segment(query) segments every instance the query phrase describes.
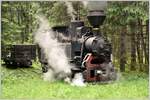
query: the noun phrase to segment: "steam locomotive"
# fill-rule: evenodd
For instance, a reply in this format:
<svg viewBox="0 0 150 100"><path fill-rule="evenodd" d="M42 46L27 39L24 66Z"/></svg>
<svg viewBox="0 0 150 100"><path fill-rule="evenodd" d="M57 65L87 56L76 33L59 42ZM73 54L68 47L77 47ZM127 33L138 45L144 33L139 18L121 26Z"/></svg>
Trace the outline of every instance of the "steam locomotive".
<svg viewBox="0 0 150 100"><path fill-rule="evenodd" d="M99 10L94 11L89 11L87 17L92 27L89 27L85 26L83 21L79 20L72 20L69 26L57 26L52 28L56 33L55 35L59 42L61 42L61 46L65 49L67 57L68 57L68 61L76 67L72 68L72 77L74 77L74 74L77 73L83 73L84 80L87 82L107 82L113 80L115 80L117 76L116 73L116 71L112 63L111 58L112 50L111 45L107 39L101 35L101 33L99 29L99 26L102 25L106 17L103 11L97 11ZM42 65L43 73L47 72L47 68L48 64L43 52L41 51L43 50L39 50L39 58ZM68 37L66 38L62 38L61 34L64 37Z"/></svg>

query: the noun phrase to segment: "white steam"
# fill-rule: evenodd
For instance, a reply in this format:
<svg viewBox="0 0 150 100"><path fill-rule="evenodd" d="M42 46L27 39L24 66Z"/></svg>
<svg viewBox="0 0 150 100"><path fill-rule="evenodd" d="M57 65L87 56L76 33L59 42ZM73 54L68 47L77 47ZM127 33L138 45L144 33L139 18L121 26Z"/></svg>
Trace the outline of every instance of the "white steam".
<svg viewBox="0 0 150 100"><path fill-rule="evenodd" d="M83 4L85 8L87 8L89 10L105 10L107 5L107 1L82 1Z"/></svg>
<svg viewBox="0 0 150 100"><path fill-rule="evenodd" d="M65 1L65 5L67 6L67 10L68 14L72 17L72 20L75 20L75 13L76 13L71 2L67 1Z"/></svg>
<svg viewBox="0 0 150 100"><path fill-rule="evenodd" d="M44 73L43 74L43 80L46 81L55 81L55 75L54 77L55 74L52 69L48 69L48 72Z"/></svg>
<svg viewBox="0 0 150 100"><path fill-rule="evenodd" d="M35 35L35 42L39 44L39 45L42 49L44 51L44 55L45 54L48 61L49 67L50 65L49 69L52 70L51 72L50 70L50 74L53 70L53 73L56 75L52 75L48 74L52 79L53 81L53 76L58 75L56 76L61 76L62 78L65 77L71 73L71 67L73 66L70 66L67 60L67 56L66 58L65 52L61 47L59 42L58 42L56 38L54 38L54 31L53 33L52 29L49 29L49 25L47 20L42 16L37 16L37 17L40 22L40 26ZM50 80L49 78L48 80Z"/></svg>
<svg viewBox="0 0 150 100"><path fill-rule="evenodd" d="M57 33L56 38L61 41L64 42L70 42L71 41L70 37L65 36L61 33L59 32L55 32Z"/></svg>
<svg viewBox="0 0 150 100"><path fill-rule="evenodd" d="M84 82L82 73L79 73L75 74L75 75L72 81L71 85L74 86L86 86L86 84Z"/></svg>
<svg viewBox="0 0 150 100"><path fill-rule="evenodd" d="M40 25L39 28L34 35L35 41L40 47L43 51L46 56L46 57L48 61L48 72L44 73L43 78L48 81L54 81L60 79L64 79L70 83L76 86L85 86L83 82L83 79L82 74L76 74L75 77L72 82L69 80L72 80L67 77L71 75L71 68L74 67L70 65L68 61L67 57L65 53L65 50L61 47L61 43L59 43L55 37L55 32L52 31L49 26L48 21L44 16L37 16L37 20L38 19L40 23L38 24Z"/></svg>
<svg viewBox="0 0 150 100"><path fill-rule="evenodd" d="M86 9L87 7L88 1L82 1L83 4Z"/></svg>

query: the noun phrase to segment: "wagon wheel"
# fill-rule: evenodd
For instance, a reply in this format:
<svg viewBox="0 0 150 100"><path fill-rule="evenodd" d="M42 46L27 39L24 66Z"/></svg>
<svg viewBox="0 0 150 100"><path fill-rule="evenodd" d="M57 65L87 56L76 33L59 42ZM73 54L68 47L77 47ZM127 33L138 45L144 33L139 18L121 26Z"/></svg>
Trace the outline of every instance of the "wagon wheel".
<svg viewBox="0 0 150 100"><path fill-rule="evenodd" d="M6 66L7 65L10 65L10 62L9 61L5 61Z"/></svg>
<svg viewBox="0 0 150 100"><path fill-rule="evenodd" d="M27 61L27 66L31 66L32 65L32 61L30 60Z"/></svg>
<svg viewBox="0 0 150 100"><path fill-rule="evenodd" d="M48 71L48 65L46 64L42 64L42 72L45 73Z"/></svg>

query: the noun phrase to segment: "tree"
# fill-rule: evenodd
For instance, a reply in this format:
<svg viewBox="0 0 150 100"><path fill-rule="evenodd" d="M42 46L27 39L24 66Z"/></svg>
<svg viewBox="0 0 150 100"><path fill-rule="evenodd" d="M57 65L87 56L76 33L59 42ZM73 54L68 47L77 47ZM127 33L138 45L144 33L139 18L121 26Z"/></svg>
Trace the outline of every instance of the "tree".
<svg viewBox="0 0 150 100"><path fill-rule="evenodd" d="M107 15L106 24L110 24L108 25L118 27L118 31L120 28L120 41L117 42L120 42L120 57L118 59L120 58L120 70L123 71L125 70L125 66L127 58L127 52L124 52L128 49L125 50L126 46L127 46L128 42L125 37L127 36L131 36L131 47L128 47L132 50L130 50L131 58L130 56L131 62L131 67L129 67L133 70L135 69L136 61L136 51L137 53L136 46L136 39L137 27L135 27L138 19L143 20L143 21L148 19L148 2L144 1L125 1L127 2L121 1L117 1L115 2L108 2L108 9L106 15ZM128 26L129 26L129 28L125 28ZM143 45L144 47L144 42ZM143 38L142 36L141 38ZM128 31L129 30L131 31Z"/></svg>

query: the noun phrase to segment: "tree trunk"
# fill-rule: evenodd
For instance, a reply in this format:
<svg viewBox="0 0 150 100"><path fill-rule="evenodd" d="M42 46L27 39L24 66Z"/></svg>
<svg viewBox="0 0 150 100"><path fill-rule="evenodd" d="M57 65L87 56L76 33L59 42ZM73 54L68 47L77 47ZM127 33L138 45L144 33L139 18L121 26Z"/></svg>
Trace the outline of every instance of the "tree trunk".
<svg viewBox="0 0 150 100"><path fill-rule="evenodd" d="M24 5L20 4L21 10L21 15L20 13L21 19L21 23L23 26L24 22L24 14L23 16L24 13L23 6ZM21 42L23 45L24 41L24 29L22 29L21 34Z"/></svg>
<svg viewBox="0 0 150 100"><path fill-rule="evenodd" d="M146 56L147 64L149 64L149 20L147 20L146 23L146 42L145 40L146 44L145 47L146 45L146 53L145 51Z"/></svg>
<svg viewBox="0 0 150 100"><path fill-rule="evenodd" d="M147 46L146 51L146 56L147 62L146 66L145 70L146 68L146 73L149 73L149 20L147 20L146 23L146 48Z"/></svg>
<svg viewBox="0 0 150 100"><path fill-rule="evenodd" d="M136 67L136 46L135 39L136 27L136 23L135 22L131 22L130 24L131 34L131 65L130 70L133 70L131 71L136 70L135 65Z"/></svg>
<svg viewBox="0 0 150 100"><path fill-rule="evenodd" d="M148 59L149 55L148 57L148 51L146 47L146 38L147 36L144 37L144 32L142 31L140 35L141 35L142 45L143 50L144 52L145 60L145 64L148 64L149 59L148 61L149 57ZM145 35L146 35L146 34L145 33ZM147 42L147 44L148 44L148 43Z"/></svg>
<svg viewBox="0 0 150 100"><path fill-rule="evenodd" d="M142 47L142 43L141 39L142 41L141 37L142 38L140 34L143 33L142 26L142 24L140 20L138 20L138 27L139 31L137 37L137 53L139 66L139 71L143 71L143 66L142 68L143 64L143 53Z"/></svg>
<svg viewBox="0 0 150 100"><path fill-rule="evenodd" d="M125 71L126 58L125 54L126 56L126 51L125 40L125 36L127 32L127 26L121 28L120 37L120 71L123 72Z"/></svg>

